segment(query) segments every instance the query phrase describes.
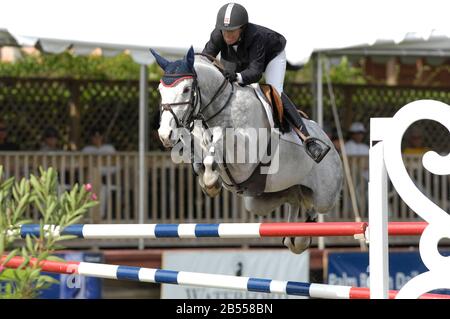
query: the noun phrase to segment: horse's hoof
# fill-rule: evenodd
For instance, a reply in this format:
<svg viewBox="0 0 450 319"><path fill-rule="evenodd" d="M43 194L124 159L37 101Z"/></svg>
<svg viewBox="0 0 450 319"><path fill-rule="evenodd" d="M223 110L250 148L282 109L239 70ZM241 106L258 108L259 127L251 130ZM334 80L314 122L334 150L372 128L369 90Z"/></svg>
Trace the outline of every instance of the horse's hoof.
<svg viewBox="0 0 450 319"><path fill-rule="evenodd" d="M213 186L209 187L205 186L204 189L204 193L205 191L207 195L212 198L216 196L220 193L222 189L222 185L220 181L217 181Z"/></svg>
<svg viewBox="0 0 450 319"><path fill-rule="evenodd" d="M295 254L300 254L302 253L309 248L312 242L312 237L284 237L283 239L283 243L289 250Z"/></svg>
<svg viewBox="0 0 450 319"><path fill-rule="evenodd" d="M214 188L207 188L204 190L207 196L211 197L212 198L216 197L220 192L222 190L217 188L212 187Z"/></svg>

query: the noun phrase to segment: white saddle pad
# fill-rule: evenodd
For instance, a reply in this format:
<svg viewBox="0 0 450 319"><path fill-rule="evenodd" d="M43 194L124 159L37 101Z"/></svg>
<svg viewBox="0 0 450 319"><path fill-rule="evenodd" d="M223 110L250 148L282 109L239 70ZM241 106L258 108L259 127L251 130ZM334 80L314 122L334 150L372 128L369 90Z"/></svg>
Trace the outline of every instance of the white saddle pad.
<svg viewBox="0 0 450 319"><path fill-rule="evenodd" d="M265 97L263 93L260 88L259 84L255 83L250 85L255 89L258 97L259 98L263 105L268 119L271 127L273 129L279 134L281 135L281 139L287 141L294 143L298 145L303 145L303 143L299 137L295 132L296 131L292 130L290 132L282 134L281 133L278 128L275 128L274 123L273 116L273 112L271 106L267 102Z"/></svg>

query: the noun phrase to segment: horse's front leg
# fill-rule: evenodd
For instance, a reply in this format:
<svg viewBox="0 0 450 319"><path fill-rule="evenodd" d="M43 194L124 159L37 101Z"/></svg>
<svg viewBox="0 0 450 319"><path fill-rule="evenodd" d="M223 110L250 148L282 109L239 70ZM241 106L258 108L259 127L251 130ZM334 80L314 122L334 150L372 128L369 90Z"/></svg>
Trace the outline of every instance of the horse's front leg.
<svg viewBox="0 0 450 319"><path fill-rule="evenodd" d="M216 155L221 155L221 152L217 152L218 148L222 145L220 142L223 136L222 129L217 127L212 129L212 133L211 142L208 148L207 154L203 160L204 170L203 179L203 183L205 190L209 196L213 197L217 195L220 191L222 187L222 180L219 173L217 164Z"/></svg>

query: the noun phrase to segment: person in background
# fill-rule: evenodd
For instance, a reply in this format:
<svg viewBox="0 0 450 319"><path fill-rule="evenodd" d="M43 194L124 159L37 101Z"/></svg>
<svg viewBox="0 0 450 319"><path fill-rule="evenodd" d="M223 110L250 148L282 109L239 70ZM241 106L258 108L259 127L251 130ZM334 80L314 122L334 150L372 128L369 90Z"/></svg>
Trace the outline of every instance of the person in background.
<svg viewBox="0 0 450 319"><path fill-rule="evenodd" d="M325 124L323 128L324 131L327 135L333 144L338 153L341 154L341 149L338 136L337 130L336 128L332 128L329 126Z"/></svg>
<svg viewBox="0 0 450 319"><path fill-rule="evenodd" d="M345 143L345 150L348 156L369 156L369 146L363 142L365 136L366 130L364 126L361 122L355 122L351 124L349 131L350 135L350 139Z"/></svg>
<svg viewBox="0 0 450 319"><path fill-rule="evenodd" d="M112 165L111 166L103 165L101 166L100 171L102 183L99 196L100 204L100 208L101 214L104 219L107 213L107 199L109 195L114 199L115 194L117 191L117 182L118 184L117 175L118 171L117 167ZM84 147L82 150L83 153L98 155L105 155L114 154L116 151L115 147L111 144L104 144L104 131L99 128L95 128L90 131L89 137L90 137L91 144ZM115 204L112 207L112 214L115 215ZM108 183L108 175L109 177L110 183Z"/></svg>
<svg viewBox="0 0 450 319"><path fill-rule="evenodd" d="M20 147L16 144L8 141L8 128L5 120L0 119L0 151L18 151Z"/></svg>
<svg viewBox="0 0 450 319"><path fill-rule="evenodd" d="M50 152L55 151L61 151L62 149L60 148L59 141L59 135L57 131L54 127L47 127L44 132L43 137L43 142L40 149L42 151Z"/></svg>
<svg viewBox="0 0 450 319"><path fill-rule="evenodd" d="M95 154L112 154L116 152L116 151L115 147L111 144L105 144L104 141L104 133L102 129L98 128L95 128L90 131L89 137L90 137L91 144L86 146L82 149L82 152L86 153Z"/></svg>
<svg viewBox="0 0 450 319"><path fill-rule="evenodd" d="M341 146L338 135L336 130L334 130L330 137L330 139L332 142L335 148L338 152L339 154L343 153L341 151Z"/></svg>
<svg viewBox="0 0 450 319"><path fill-rule="evenodd" d="M424 146L423 143L424 141L422 132L418 129L416 129L416 128L411 130L409 136L407 140L407 145L403 151L404 156L405 155L422 155L426 152L432 150L429 148Z"/></svg>

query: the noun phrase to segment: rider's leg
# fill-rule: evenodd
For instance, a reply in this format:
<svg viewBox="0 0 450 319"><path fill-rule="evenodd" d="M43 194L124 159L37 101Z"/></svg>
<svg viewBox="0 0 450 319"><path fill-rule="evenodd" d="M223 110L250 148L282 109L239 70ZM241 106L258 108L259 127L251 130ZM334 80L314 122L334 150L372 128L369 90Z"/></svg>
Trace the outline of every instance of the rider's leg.
<svg viewBox="0 0 450 319"><path fill-rule="evenodd" d="M266 83L271 84L278 92L281 96L284 107L288 117L293 123L294 128L300 137L305 142L305 146L308 155L312 157L317 163L320 162L327 153L330 148L323 149L320 144L317 143L313 140L307 141L309 137L309 134L303 121L295 106L283 92L284 79L286 68L286 57L284 49L283 51L269 62L265 71L265 77Z"/></svg>
<svg viewBox="0 0 450 319"><path fill-rule="evenodd" d="M284 50L271 60L268 64L265 70L265 82L273 86L277 90L280 95L283 91L283 87L286 68L286 55Z"/></svg>
<svg viewBox="0 0 450 319"><path fill-rule="evenodd" d="M294 129L302 140L305 146L306 152L315 162L319 163L323 159L330 149L331 148L322 141L319 141L326 147L322 147L320 143L317 143L318 139L311 137L304 123L304 119L299 113L296 107L290 99L283 93L281 97L283 103L283 107L286 115L289 121L292 125Z"/></svg>

